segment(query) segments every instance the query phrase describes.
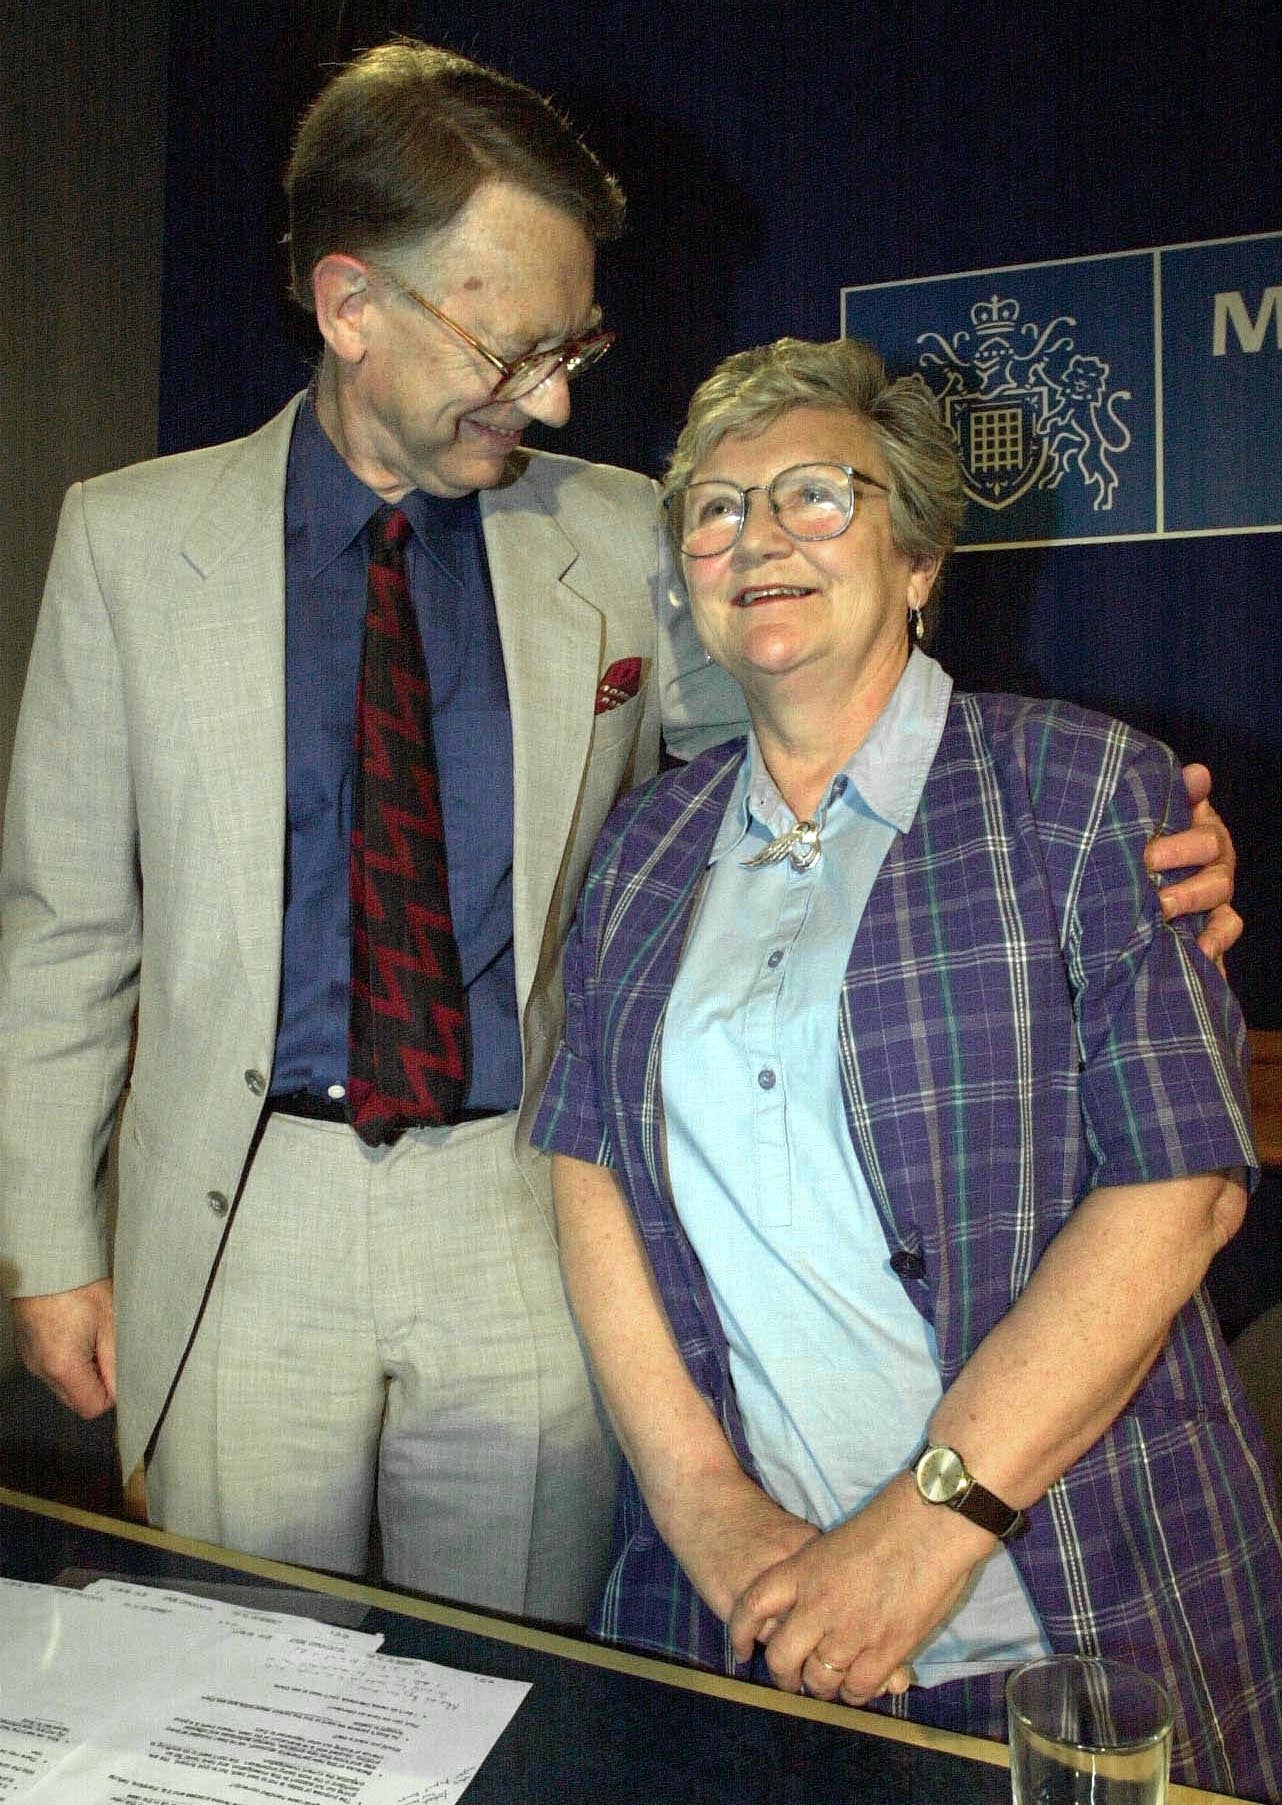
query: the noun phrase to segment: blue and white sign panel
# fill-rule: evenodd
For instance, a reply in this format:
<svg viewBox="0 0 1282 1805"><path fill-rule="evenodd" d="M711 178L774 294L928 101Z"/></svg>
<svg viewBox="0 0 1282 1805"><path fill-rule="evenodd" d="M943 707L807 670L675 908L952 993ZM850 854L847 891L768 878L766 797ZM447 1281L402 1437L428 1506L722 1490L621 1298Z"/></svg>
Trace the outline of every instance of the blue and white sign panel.
<svg viewBox="0 0 1282 1805"><path fill-rule="evenodd" d="M897 373L916 372L930 385L959 446L970 503L960 542L969 549L1282 529L1282 239L1282 233L842 289L842 334L869 339Z"/></svg>

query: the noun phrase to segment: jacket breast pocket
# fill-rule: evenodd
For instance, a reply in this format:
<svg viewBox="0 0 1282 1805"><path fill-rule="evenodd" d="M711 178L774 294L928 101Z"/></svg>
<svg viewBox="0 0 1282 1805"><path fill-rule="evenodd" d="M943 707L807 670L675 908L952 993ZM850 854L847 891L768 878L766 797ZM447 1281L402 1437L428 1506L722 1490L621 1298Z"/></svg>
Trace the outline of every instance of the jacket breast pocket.
<svg viewBox="0 0 1282 1805"><path fill-rule="evenodd" d="M596 714L593 722L592 755L604 754L621 744L628 744L634 739L643 716L648 692L648 684L643 680L636 694Z"/></svg>

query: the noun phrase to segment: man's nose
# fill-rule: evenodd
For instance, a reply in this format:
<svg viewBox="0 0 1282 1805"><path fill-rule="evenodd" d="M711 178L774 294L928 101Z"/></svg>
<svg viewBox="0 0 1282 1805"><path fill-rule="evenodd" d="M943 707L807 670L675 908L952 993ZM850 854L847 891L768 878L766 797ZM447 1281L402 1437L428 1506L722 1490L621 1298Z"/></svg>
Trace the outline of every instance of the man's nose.
<svg viewBox="0 0 1282 1805"><path fill-rule="evenodd" d="M515 403L528 417L550 427L559 428L567 423L571 414L569 380L563 366L559 366L528 393L516 399Z"/></svg>

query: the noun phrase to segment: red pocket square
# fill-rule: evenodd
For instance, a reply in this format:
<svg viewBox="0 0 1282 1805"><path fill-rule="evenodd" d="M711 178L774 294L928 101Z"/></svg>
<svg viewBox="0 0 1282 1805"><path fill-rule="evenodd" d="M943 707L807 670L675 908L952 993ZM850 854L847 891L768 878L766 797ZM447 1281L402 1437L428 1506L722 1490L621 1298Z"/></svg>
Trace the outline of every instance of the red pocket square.
<svg viewBox="0 0 1282 1805"><path fill-rule="evenodd" d="M636 656L616 661L610 665L599 682L595 697L594 714L599 715L619 706L637 694L642 672L642 660Z"/></svg>

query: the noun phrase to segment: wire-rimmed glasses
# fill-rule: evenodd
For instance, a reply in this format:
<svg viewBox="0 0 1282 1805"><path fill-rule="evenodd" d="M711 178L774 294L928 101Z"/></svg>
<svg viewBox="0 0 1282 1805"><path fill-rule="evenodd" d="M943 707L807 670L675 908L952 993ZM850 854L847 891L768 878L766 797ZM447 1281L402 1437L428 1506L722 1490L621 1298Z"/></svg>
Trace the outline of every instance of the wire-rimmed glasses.
<svg viewBox="0 0 1282 1805"><path fill-rule="evenodd" d="M737 543L746 521L750 495L763 491L776 521L788 536L800 542L833 539L851 525L862 486L889 493L888 485L849 465L825 462L795 464L777 473L768 485L753 485L746 489L725 479L705 479L684 485L663 498L682 554L691 558L711 557L728 551Z"/></svg>
<svg viewBox="0 0 1282 1805"><path fill-rule="evenodd" d="M545 349L532 351L509 363L414 289L386 271L380 269L379 274L392 287L458 336L498 372L498 379L488 398L490 402L511 401L527 395L562 368L568 380L572 379L603 357L616 340L616 334L595 324L587 332Z"/></svg>

